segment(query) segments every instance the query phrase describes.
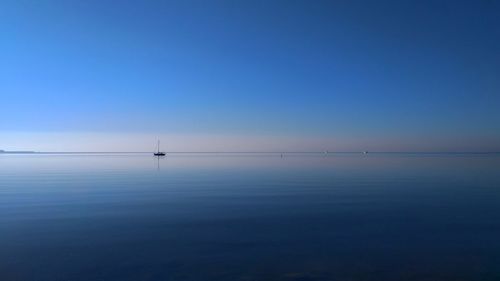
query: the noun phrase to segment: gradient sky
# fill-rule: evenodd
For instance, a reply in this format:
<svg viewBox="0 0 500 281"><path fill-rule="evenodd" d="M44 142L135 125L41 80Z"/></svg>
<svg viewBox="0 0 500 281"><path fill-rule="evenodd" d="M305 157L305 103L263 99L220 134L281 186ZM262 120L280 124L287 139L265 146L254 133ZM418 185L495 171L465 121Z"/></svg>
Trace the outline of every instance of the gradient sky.
<svg viewBox="0 0 500 281"><path fill-rule="evenodd" d="M168 150L364 150L500 151L500 1L456 0L332 1L158 1L2 0L0 6L0 149L64 150L150 150L159 136Z"/></svg>

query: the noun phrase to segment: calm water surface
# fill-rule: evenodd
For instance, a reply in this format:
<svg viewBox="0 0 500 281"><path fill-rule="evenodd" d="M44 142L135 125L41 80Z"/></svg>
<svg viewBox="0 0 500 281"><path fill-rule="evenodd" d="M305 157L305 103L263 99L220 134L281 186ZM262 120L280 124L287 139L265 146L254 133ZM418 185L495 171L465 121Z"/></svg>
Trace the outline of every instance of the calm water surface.
<svg viewBox="0 0 500 281"><path fill-rule="evenodd" d="M232 280L352 280L500 280L500 155L355 154L303 155L211 155L173 155L158 160L148 155L6 155L0 155L0 280L121 280Z"/></svg>

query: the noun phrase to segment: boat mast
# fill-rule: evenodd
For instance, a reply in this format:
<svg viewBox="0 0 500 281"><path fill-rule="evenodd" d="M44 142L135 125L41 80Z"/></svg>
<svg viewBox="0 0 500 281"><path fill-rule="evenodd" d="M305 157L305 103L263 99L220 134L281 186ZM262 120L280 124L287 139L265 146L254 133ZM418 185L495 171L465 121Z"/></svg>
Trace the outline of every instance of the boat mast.
<svg viewBox="0 0 500 281"><path fill-rule="evenodd" d="M157 143L158 149L158 154L160 151L160 140L158 140L158 145Z"/></svg>

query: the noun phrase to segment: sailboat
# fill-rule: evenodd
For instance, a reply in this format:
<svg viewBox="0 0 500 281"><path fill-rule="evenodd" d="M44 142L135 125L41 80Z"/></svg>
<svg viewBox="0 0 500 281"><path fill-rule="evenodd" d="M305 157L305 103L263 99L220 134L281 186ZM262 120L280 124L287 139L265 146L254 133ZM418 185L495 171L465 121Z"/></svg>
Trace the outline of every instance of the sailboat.
<svg viewBox="0 0 500 281"><path fill-rule="evenodd" d="M160 152L160 141L158 140L157 148L157 152L154 153L154 156L164 156L167 155L163 152Z"/></svg>

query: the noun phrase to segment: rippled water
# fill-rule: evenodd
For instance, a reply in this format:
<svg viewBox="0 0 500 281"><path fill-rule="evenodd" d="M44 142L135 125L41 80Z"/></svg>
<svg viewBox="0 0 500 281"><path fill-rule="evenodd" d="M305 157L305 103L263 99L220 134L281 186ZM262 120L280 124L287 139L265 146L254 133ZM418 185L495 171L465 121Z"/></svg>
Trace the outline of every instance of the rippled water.
<svg viewBox="0 0 500 281"><path fill-rule="evenodd" d="M246 280L500 280L500 155L367 154L287 155L282 158L278 155L171 155L161 159L146 155L0 155L0 280Z"/></svg>

